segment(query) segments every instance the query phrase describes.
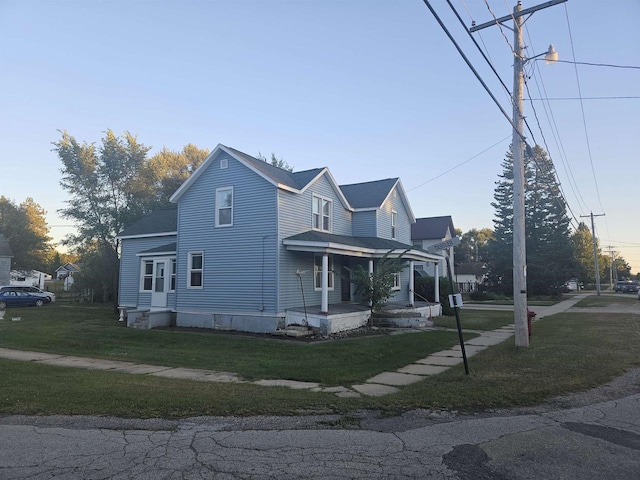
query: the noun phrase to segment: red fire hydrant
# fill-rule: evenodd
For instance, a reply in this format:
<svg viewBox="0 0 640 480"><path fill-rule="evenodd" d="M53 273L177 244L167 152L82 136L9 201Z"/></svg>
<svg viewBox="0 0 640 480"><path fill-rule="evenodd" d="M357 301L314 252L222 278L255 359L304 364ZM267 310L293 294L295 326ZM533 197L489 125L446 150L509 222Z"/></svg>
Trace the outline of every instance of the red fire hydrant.
<svg viewBox="0 0 640 480"><path fill-rule="evenodd" d="M532 322L535 318L536 317L536 313L532 311L527 308L527 315L528 329L528 333L529 337L531 336L532 332Z"/></svg>

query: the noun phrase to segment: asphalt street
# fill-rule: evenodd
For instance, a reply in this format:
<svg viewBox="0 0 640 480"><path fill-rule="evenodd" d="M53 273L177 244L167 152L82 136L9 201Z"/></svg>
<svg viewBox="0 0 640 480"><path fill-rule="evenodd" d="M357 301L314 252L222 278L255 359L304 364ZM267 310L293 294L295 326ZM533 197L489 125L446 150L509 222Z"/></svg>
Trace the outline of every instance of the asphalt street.
<svg viewBox="0 0 640 480"><path fill-rule="evenodd" d="M533 413L503 412L488 416L454 416L432 412L410 412L402 418L390 419L362 418L361 425L354 428L335 428L336 417L311 417L197 418L180 421L123 419L95 417L34 417L8 416L0 418L0 479L170 479L235 478L248 479L271 478L283 479L306 478L413 478L473 480L494 479L598 479L636 480L640 478L640 392L617 399L569 409L550 409Z"/></svg>

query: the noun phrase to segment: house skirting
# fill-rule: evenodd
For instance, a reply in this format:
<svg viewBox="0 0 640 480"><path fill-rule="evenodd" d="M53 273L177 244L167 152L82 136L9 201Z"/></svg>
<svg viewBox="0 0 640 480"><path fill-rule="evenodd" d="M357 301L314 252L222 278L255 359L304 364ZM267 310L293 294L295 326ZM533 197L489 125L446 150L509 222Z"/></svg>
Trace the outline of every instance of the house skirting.
<svg viewBox="0 0 640 480"><path fill-rule="evenodd" d="M221 330L230 330L254 333L274 333L279 329L284 328L284 317L276 315L259 315L236 313L187 312L183 312L177 311L176 326L181 327L207 328Z"/></svg>

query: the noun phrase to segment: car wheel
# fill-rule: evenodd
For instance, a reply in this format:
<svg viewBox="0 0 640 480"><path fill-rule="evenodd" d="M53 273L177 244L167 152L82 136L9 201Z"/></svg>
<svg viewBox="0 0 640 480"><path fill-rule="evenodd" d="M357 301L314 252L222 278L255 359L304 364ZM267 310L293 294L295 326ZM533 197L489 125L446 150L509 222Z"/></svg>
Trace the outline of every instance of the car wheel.
<svg viewBox="0 0 640 480"><path fill-rule="evenodd" d="M0 301L0 309L5 309L6 307L6 302L2 301Z"/></svg>
<svg viewBox="0 0 640 480"><path fill-rule="evenodd" d="M35 305L39 307L44 305L44 301L40 299L38 299L37 301L36 299Z"/></svg>

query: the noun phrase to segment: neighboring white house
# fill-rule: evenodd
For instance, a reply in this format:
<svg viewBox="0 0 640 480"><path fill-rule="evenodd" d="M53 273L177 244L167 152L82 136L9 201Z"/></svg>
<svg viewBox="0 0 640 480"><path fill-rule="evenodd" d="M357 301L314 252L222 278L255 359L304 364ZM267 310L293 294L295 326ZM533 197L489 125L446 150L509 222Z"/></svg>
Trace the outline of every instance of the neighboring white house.
<svg viewBox="0 0 640 480"><path fill-rule="evenodd" d="M468 293L476 291L480 285L484 282L486 276L487 268L486 264L482 262L474 262L470 263L459 264L456 268L455 275L455 281L457 284L459 292Z"/></svg>
<svg viewBox="0 0 640 480"><path fill-rule="evenodd" d="M439 217L417 218L415 223L411 224L411 240L413 246L426 250L429 246L449 240L455 236L455 230L451 216L443 216ZM433 277L438 277L447 276L446 263L446 258L442 258L439 262L435 263L416 262L415 266L416 270L423 271L427 274ZM435 253L444 257L448 256L455 276L454 247L450 247L447 251L440 251Z"/></svg>
<svg viewBox="0 0 640 480"><path fill-rule="evenodd" d="M35 286L41 289L45 289L45 280L51 280L52 276L46 273L35 270L26 271L18 270L12 270L10 273L10 285L31 286Z"/></svg>

